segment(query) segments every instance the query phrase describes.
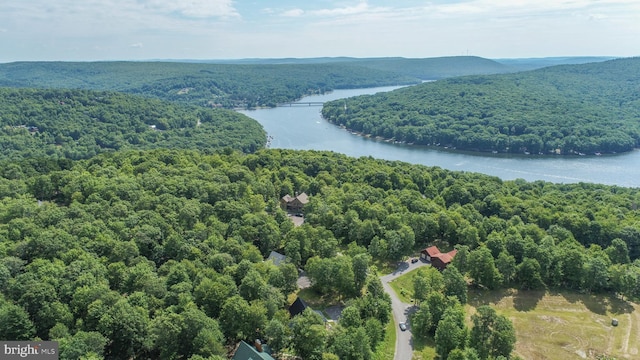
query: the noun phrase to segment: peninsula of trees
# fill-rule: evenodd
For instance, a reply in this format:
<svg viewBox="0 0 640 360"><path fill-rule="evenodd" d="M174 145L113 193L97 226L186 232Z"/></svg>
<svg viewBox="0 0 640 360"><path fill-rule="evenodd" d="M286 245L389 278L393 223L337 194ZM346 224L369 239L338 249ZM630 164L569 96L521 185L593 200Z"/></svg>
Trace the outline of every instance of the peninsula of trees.
<svg viewBox="0 0 640 360"><path fill-rule="evenodd" d="M209 109L114 92L104 92L84 90L26 89L0 88L0 159L38 158L42 157L76 159L86 159L103 152L130 149L171 148L211 150L227 147L246 152L251 152L264 147L266 135L261 126L253 119L233 111L221 109Z"/></svg>
<svg viewBox="0 0 640 360"><path fill-rule="evenodd" d="M420 145L453 147L460 150L507 153L550 154L590 154L624 152L636 148L640 143L640 100L637 89L640 85L640 57L595 63L557 66L519 73L451 78L385 93L334 101L325 105L322 114L330 122L367 135Z"/></svg>

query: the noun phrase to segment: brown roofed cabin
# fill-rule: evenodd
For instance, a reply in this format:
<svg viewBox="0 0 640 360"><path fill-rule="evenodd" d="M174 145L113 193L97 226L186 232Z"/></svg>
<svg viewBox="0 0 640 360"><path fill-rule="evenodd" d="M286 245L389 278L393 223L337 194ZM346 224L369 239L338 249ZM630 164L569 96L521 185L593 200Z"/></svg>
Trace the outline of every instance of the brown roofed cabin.
<svg viewBox="0 0 640 360"><path fill-rule="evenodd" d="M309 201L307 194L303 192L295 197L292 197L288 194L281 198L280 202L283 209L290 212L300 212L303 208Z"/></svg>
<svg viewBox="0 0 640 360"><path fill-rule="evenodd" d="M426 260L430 262L433 267L441 271L443 270L450 264L457 253L455 249L449 252L445 253L441 253L439 249L435 246L431 246L421 251L421 258Z"/></svg>
<svg viewBox="0 0 640 360"><path fill-rule="evenodd" d="M425 260L430 262L434 256L438 256L440 253L439 249L435 246L432 246L427 248L422 251L421 258L425 259Z"/></svg>

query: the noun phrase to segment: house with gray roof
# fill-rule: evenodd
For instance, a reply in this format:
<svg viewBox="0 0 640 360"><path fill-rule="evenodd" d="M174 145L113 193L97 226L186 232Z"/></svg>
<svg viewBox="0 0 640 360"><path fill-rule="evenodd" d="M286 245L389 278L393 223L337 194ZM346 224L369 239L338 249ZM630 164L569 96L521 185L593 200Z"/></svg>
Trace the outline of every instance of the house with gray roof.
<svg viewBox="0 0 640 360"><path fill-rule="evenodd" d="M271 251L270 255L268 256L267 261L271 260L272 261L274 265L278 266L285 263L286 261L286 256L275 251Z"/></svg>
<svg viewBox="0 0 640 360"><path fill-rule="evenodd" d="M262 344L257 340L255 346L250 345L244 341L241 341L238 346L231 360L275 360L272 356L265 351Z"/></svg>

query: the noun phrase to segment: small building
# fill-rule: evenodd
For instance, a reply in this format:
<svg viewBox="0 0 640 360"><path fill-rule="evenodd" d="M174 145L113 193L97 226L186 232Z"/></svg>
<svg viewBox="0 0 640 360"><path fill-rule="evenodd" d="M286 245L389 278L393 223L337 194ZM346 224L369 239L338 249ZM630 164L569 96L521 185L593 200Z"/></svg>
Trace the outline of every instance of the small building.
<svg viewBox="0 0 640 360"><path fill-rule="evenodd" d="M267 257L267 261L271 260L272 261L274 265L279 266L284 263L286 262L286 256L275 251L271 251L271 252L268 258Z"/></svg>
<svg viewBox="0 0 640 360"><path fill-rule="evenodd" d="M441 271L443 270L450 264L457 253L457 249L456 251L455 249L451 251L446 253L442 253L438 256L434 257L431 262L432 266Z"/></svg>
<svg viewBox="0 0 640 360"><path fill-rule="evenodd" d="M293 317L303 313L307 308L316 313L320 316L325 323L328 321L324 314L319 310L315 310L310 307L304 300L299 297L297 297L295 301L290 305L289 309L290 317L293 318Z"/></svg>
<svg viewBox="0 0 640 360"><path fill-rule="evenodd" d="M431 262L431 261L434 256L438 256L440 254L440 250L435 246L432 246L425 249L421 252L421 258L427 261Z"/></svg>
<svg viewBox="0 0 640 360"><path fill-rule="evenodd" d="M307 303L302 299L298 296L295 301L290 305L289 310L290 315L292 318L297 315L301 314L305 309L309 307Z"/></svg>
<svg viewBox="0 0 640 360"><path fill-rule="evenodd" d="M451 251L446 253L442 253L436 246L431 246L421 251L421 258L425 260L430 262L433 267L441 271L443 270L450 264L457 253L455 249Z"/></svg>
<svg viewBox="0 0 640 360"><path fill-rule="evenodd" d="M262 345L260 341L256 341L255 345L253 347L244 341L241 341L237 347L231 360L275 360L271 355L266 352Z"/></svg>
<svg viewBox="0 0 640 360"><path fill-rule="evenodd" d="M309 201L307 194L303 192L295 197L292 197L288 194L282 197L280 201L281 207L285 210L289 212L301 212L303 208Z"/></svg>

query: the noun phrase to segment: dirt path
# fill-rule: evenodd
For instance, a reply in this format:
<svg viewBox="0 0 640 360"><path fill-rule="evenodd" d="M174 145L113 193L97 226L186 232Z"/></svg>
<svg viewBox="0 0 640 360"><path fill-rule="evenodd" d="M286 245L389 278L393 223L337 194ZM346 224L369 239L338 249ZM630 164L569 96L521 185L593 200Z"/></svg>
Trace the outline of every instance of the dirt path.
<svg viewBox="0 0 640 360"><path fill-rule="evenodd" d="M623 343L623 349L622 349L625 354L629 352L628 350L629 344L630 339L633 326L633 319L631 315L632 314L627 314L627 320L628 328Z"/></svg>
<svg viewBox="0 0 640 360"><path fill-rule="evenodd" d="M638 358L638 348L640 345L640 313L636 306L636 308L634 312L628 315L631 319L629 329L627 336L625 340L625 352L633 358ZM633 340L633 344L631 348L629 348L629 344L630 340ZM631 338L632 333L636 337L632 339Z"/></svg>

